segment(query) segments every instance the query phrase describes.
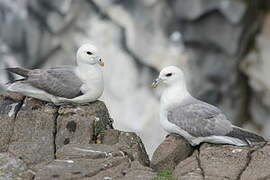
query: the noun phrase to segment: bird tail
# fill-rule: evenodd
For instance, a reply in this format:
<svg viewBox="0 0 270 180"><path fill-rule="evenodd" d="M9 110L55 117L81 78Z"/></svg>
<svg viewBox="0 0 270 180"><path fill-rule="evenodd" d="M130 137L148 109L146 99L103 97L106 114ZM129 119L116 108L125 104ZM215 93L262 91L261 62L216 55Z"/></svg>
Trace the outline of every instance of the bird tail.
<svg viewBox="0 0 270 180"><path fill-rule="evenodd" d="M265 139L264 138L249 131L241 128L239 127L233 126L233 130L225 136L228 136L240 139L244 141L257 142L265 142Z"/></svg>
<svg viewBox="0 0 270 180"><path fill-rule="evenodd" d="M23 68L16 67L14 68L6 68L7 71L20 75L24 77L28 77L28 75L30 71L30 70Z"/></svg>

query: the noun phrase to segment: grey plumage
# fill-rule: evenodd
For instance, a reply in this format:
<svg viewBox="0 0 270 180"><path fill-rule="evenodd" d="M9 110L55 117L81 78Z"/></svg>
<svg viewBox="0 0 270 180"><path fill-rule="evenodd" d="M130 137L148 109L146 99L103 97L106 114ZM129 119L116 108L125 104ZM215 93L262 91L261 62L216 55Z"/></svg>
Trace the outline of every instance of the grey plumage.
<svg viewBox="0 0 270 180"><path fill-rule="evenodd" d="M222 111L215 107L211 105L193 98L188 98L190 99L185 100L179 105L169 109L167 116L168 121L174 124L187 132L194 137L222 136L227 136L240 139L244 141L248 140L252 142L257 141L264 141L264 139L257 135L240 128L234 126L228 121L226 117L222 112Z"/></svg>
<svg viewBox="0 0 270 180"><path fill-rule="evenodd" d="M55 96L67 98L73 98L78 96L82 94L80 90L81 87L83 83L81 81L76 75L74 72L74 68L70 67L60 67L58 68L53 68L45 70L37 69L31 70L20 68L8 68L7 70L13 73L19 74L20 75L24 77L25 78L20 80L20 83L25 83L30 85L34 87L45 91L46 92Z"/></svg>
<svg viewBox="0 0 270 180"><path fill-rule="evenodd" d="M24 77L28 77L28 72L29 74L30 70L23 68L15 67L17 68L6 68L7 71L20 75Z"/></svg>

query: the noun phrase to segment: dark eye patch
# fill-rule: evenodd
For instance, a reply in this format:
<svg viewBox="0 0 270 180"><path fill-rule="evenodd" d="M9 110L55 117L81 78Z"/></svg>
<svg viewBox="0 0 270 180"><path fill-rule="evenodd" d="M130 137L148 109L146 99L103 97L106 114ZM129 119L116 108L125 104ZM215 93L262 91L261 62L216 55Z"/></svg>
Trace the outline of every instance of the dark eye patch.
<svg viewBox="0 0 270 180"><path fill-rule="evenodd" d="M85 52L89 55L92 55L93 53L89 51Z"/></svg>
<svg viewBox="0 0 270 180"><path fill-rule="evenodd" d="M172 76L172 73L168 73L167 72L166 77L168 77Z"/></svg>

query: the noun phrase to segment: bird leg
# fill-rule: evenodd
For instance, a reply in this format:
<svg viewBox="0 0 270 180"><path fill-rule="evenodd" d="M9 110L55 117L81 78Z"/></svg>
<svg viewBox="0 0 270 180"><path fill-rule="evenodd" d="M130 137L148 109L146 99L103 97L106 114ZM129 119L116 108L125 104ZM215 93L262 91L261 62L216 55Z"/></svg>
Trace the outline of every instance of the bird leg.
<svg viewBox="0 0 270 180"><path fill-rule="evenodd" d="M192 146L196 146L200 144L202 142L201 138L196 138L194 139L189 141L189 142Z"/></svg>

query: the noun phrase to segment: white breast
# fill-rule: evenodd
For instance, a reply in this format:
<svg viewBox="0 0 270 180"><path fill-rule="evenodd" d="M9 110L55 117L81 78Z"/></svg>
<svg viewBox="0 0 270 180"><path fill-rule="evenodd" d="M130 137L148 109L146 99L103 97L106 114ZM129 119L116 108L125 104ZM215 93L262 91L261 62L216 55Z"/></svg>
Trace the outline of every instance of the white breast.
<svg viewBox="0 0 270 180"><path fill-rule="evenodd" d="M180 135L188 140L194 139L194 137L189 134L189 133L172 123L168 121L167 117L168 111L170 108L179 104L185 99L191 96L185 88L185 87L183 84L178 86L178 84L174 85L176 86L172 86L166 89L163 93L161 97L160 112L160 122L165 131L166 131L169 133L175 133Z"/></svg>
<svg viewBox="0 0 270 180"><path fill-rule="evenodd" d="M81 66L76 69L76 75L80 78L83 83L81 90L84 94L88 93L100 95L103 93L104 87L103 75L102 71L99 67L95 66L84 65L86 66Z"/></svg>

